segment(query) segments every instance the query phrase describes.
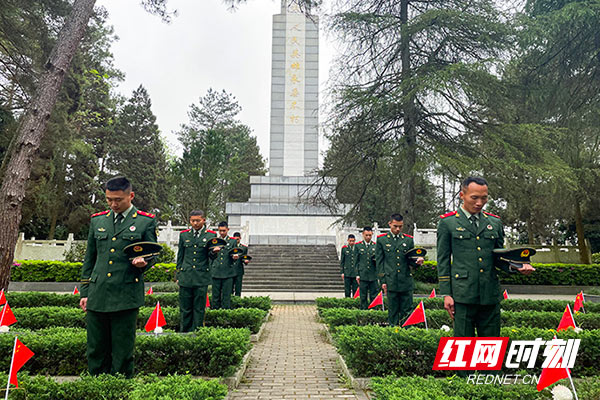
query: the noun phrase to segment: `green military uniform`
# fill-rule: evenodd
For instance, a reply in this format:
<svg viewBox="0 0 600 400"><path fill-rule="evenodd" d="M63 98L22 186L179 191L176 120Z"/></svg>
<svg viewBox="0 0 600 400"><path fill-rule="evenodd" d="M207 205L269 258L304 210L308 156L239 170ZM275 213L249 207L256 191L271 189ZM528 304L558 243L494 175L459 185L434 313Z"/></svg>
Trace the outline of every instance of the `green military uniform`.
<svg viewBox="0 0 600 400"><path fill-rule="evenodd" d="M406 252L414 247L414 242L412 236L400 233L396 236L391 233L387 233L378 236L376 244L376 266L378 275L382 284L387 284L388 307L388 319L390 326L395 326L399 325L401 320L405 319L411 311L413 298L414 283L410 266L416 264L406 256Z"/></svg>
<svg viewBox="0 0 600 400"><path fill-rule="evenodd" d="M193 331L204 324L205 309L207 290L212 281L210 266L210 252L206 246L208 241L216 236L216 232L203 228L198 231L190 229L180 232L177 257L176 276L179 286L180 328L181 332L188 332Z"/></svg>
<svg viewBox="0 0 600 400"><path fill-rule="evenodd" d="M475 327L479 336L500 336L500 302L503 298L497 274L497 267L508 271L508 266L495 265L493 249L503 247L504 236L502 223L499 217L488 213L479 213L477 223L469 221L470 215L462 209L440 216L437 231L437 267L441 295L453 297L455 303L454 336L463 337L475 336Z"/></svg>
<svg viewBox="0 0 600 400"><path fill-rule="evenodd" d="M368 305L372 302L377 295L379 291L375 259L375 250L376 244L372 241L369 243L362 241L357 243L354 247L356 253L355 262L355 266L357 273L360 278L360 282L359 287L360 291L360 308L365 310L368 309Z"/></svg>
<svg viewBox="0 0 600 400"><path fill-rule="evenodd" d="M243 256L248 254L248 247L242 244L237 245L242 251L238 260L233 260L234 266L236 272L236 276L233 280L233 284L232 293L236 296L241 296L242 289L242 285L243 277L245 272L244 268L245 264L242 258Z"/></svg>
<svg viewBox="0 0 600 400"><path fill-rule="evenodd" d="M86 256L82 267L80 296L87 299L87 355L89 372L93 375L104 373L121 373L128 377L133 375L134 366L133 353L136 332L136 324L139 307L144 304L144 289L143 272L155 262L151 260L146 267L142 269L133 266L123 250L127 245L143 241L156 242L156 221L153 215L138 210L133 206L126 211L126 215L121 223L116 222L114 211L106 211L92 215L88 237Z"/></svg>
<svg viewBox="0 0 600 400"><path fill-rule="evenodd" d="M211 308L216 309L222 308L231 309L231 297L233 284L233 280L237 275L233 259L231 257L230 250L237 247L237 240L232 237L224 239L228 242L217 254L211 265L212 279L212 301Z"/></svg>
<svg viewBox="0 0 600 400"><path fill-rule="evenodd" d="M355 264L355 260L356 254L354 245L344 245L341 250L340 265L340 273L344 275L344 281L345 297L352 297L356 291L358 284L356 280L357 272Z"/></svg>

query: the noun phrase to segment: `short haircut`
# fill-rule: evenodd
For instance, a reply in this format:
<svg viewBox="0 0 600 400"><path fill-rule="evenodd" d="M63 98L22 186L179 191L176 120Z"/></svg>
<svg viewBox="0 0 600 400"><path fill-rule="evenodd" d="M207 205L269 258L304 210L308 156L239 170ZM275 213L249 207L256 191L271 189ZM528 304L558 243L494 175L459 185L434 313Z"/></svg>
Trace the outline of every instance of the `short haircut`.
<svg viewBox="0 0 600 400"><path fill-rule="evenodd" d="M237 237L241 238L241 234L239 232L235 232L233 235L233 237Z"/></svg>
<svg viewBox="0 0 600 400"><path fill-rule="evenodd" d="M355 239L355 235L353 234L349 234L348 237L348 239Z"/></svg>
<svg viewBox="0 0 600 400"><path fill-rule="evenodd" d="M461 188L462 190L466 190L468 186L472 183L476 183L477 185L488 186L488 184L486 180L485 179L481 177L476 177L470 176L463 180L461 184Z"/></svg>
<svg viewBox="0 0 600 400"><path fill-rule="evenodd" d="M228 223L225 221L221 221L220 223L219 221L218 227L228 227Z"/></svg>
<svg viewBox="0 0 600 400"><path fill-rule="evenodd" d="M367 231L371 231L371 233L373 229L371 228L373 227L367 226L366 226L363 228L363 232Z"/></svg>
<svg viewBox="0 0 600 400"><path fill-rule="evenodd" d="M395 213L390 216L390 221L403 221L403 217L402 215L398 213Z"/></svg>
<svg viewBox="0 0 600 400"><path fill-rule="evenodd" d="M130 181L126 177L122 176L117 176L108 180L105 185L105 190L112 191L122 191L126 192L132 190L132 186Z"/></svg>
<svg viewBox="0 0 600 400"><path fill-rule="evenodd" d="M192 210L189 215L191 216L189 217L195 216L199 216L203 217L205 216L204 211L200 210Z"/></svg>

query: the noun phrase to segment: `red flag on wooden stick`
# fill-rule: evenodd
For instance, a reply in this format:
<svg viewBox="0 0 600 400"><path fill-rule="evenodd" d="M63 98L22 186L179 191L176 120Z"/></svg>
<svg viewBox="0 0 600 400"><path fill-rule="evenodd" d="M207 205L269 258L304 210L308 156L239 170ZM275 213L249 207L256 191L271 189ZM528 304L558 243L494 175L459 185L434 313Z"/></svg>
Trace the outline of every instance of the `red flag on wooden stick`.
<svg viewBox="0 0 600 400"><path fill-rule="evenodd" d="M568 329L569 327L576 328L575 322L569 305L567 305L557 328L557 331L564 330Z"/></svg>
<svg viewBox="0 0 600 400"><path fill-rule="evenodd" d="M369 309L374 307L378 305L383 305L383 294L380 290L380 292L371 303L368 307Z"/></svg>
<svg viewBox="0 0 600 400"><path fill-rule="evenodd" d="M34 355L34 353L15 337L15 341L11 363L9 375L9 384L14 384L18 389L17 373L22 366Z"/></svg>
<svg viewBox="0 0 600 400"><path fill-rule="evenodd" d="M355 292L353 297L354 299L359 298L360 294L360 290L358 287L357 290Z"/></svg>
<svg viewBox="0 0 600 400"><path fill-rule="evenodd" d="M159 327L166 325L166 323L159 301L157 304L153 312L147 322L144 329L148 332L152 331Z"/></svg>

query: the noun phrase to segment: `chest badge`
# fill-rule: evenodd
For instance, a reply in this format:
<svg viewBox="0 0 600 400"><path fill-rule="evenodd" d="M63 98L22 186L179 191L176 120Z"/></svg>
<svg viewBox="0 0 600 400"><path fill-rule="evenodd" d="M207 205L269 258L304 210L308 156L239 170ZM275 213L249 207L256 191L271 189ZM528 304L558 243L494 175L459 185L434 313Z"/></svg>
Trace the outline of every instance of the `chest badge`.
<svg viewBox="0 0 600 400"><path fill-rule="evenodd" d="M206 242L208 240L205 238L203 238L203 242Z"/></svg>
<svg viewBox="0 0 600 400"><path fill-rule="evenodd" d="M105 232L107 230L105 228L101 227L97 229L99 230L97 231L101 232Z"/></svg>
<svg viewBox="0 0 600 400"><path fill-rule="evenodd" d="M406 247L406 243L403 243L403 247Z"/></svg>
<svg viewBox="0 0 600 400"><path fill-rule="evenodd" d="M132 232L136 230L136 227L133 225L129 227L129 230Z"/></svg>
<svg viewBox="0 0 600 400"><path fill-rule="evenodd" d="M465 229L464 227L460 227L460 226L456 228L456 230L461 232L466 230Z"/></svg>
<svg viewBox="0 0 600 400"><path fill-rule="evenodd" d="M492 225L487 225L487 229L490 230L494 229L493 228Z"/></svg>

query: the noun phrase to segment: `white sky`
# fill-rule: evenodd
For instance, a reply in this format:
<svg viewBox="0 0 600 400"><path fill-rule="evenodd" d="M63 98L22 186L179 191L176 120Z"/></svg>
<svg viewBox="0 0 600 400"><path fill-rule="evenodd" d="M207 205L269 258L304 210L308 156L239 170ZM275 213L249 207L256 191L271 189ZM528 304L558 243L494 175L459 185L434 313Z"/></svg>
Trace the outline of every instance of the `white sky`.
<svg viewBox="0 0 600 400"><path fill-rule="evenodd" d="M187 122L187 113L190 104L194 103L211 88L219 91L224 89L234 95L242 108L239 118L242 122L251 127L258 141L263 157L268 158L269 146L272 15L280 13L280 0L252 0L232 10L220 0L168 0L169 8L177 10L178 14L168 25L157 17L145 12L137 0L99 0L97 4L106 8L109 14L108 23L113 26L119 39L112 47L116 67L125 73L125 79L117 90L128 98L141 83L148 90L153 104L152 108L163 136L167 141L171 154L180 155L181 149L173 132L179 129L180 124ZM321 26L320 49L320 75L322 98L334 51ZM322 138L320 152L324 151Z"/></svg>

